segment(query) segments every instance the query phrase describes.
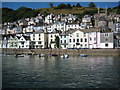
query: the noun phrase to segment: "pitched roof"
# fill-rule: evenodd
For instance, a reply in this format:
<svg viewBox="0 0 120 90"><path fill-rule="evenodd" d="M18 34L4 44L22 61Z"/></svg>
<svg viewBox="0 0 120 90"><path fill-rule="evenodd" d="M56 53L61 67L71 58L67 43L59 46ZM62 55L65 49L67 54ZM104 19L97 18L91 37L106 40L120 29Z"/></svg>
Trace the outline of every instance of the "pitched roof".
<svg viewBox="0 0 120 90"><path fill-rule="evenodd" d="M30 36L23 36L26 40L30 40Z"/></svg>

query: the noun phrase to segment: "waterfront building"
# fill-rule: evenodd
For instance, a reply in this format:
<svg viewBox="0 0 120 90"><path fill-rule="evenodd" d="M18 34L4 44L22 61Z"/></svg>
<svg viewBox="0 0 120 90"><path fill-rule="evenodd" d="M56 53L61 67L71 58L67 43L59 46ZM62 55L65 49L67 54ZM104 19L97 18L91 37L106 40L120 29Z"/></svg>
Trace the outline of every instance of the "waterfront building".
<svg viewBox="0 0 120 90"><path fill-rule="evenodd" d="M68 39L68 34L64 33L62 33L59 35L60 41L60 48L65 49L69 48L68 47L68 43L69 37Z"/></svg>
<svg viewBox="0 0 120 90"><path fill-rule="evenodd" d="M31 34L30 35L31 41L30 48L47 48L48 46L48 34L47 33L43 33L45 32L41 30L39 31L37 31Z"/></svg>
<svg viewBox="0 0 120 90"><path fill-rule="evenodd" d="M52 33L48 33L48 47L51 48L56 48L56 45L55 40L58 35L59 38L59 33L58 32L54 32Z"/></svg>
<svg viewBox="0 0 120 90"><path fill-rule="evenodd" d="M19 40L19 48L30 48L30 43L31 41L29 36L26 36L22 35Z"/></svg>
<svg viewBox="0 0 120 90"><path fill-rule="evenodd" d="M105 28L102 28L102 30L100 34L100 44L101 48L114 48L114 47L113 44L114 46L114 41L112 40L114 40L113 36L113 32L107 27L103 27Z"/></svg>
<svg viewBox="0 0 120 90"><path fill-rule="evenodd" d="M68 33L68 37L69 39L68 44L68 48L88 48L88 33L84 32L84 29L82 32L79 28L79 30L69 30Z"/></svg>
<svg viewBox="0 0 120 90"><path fill-rule="evenodd" d="M115 22L113 28L114 36L114 47L116 48L120 48L120 22L116 22L116 24Z"/></svg>
<svg viewBox="0 0 120 90"><path fill-rule="evenodd" d="M19 41L20 37L14 35L10 35L10 37L8 39L8 48L19 48Z"/></svg>

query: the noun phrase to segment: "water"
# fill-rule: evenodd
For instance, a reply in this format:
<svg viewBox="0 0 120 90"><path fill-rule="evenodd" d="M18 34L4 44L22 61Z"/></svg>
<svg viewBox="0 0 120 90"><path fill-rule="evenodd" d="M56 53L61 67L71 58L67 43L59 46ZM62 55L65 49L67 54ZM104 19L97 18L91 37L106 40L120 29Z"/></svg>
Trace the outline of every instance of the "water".
<svg viewBox="0 0 120 90"><path fill-rule="evenodd" d="M59 57L43 57L39 58L38 56L30 56L15 58L15 57L11 55L12 56L2 56L3 63L2 61L3 69L2 74L3 84L3 88L118 88L119 86L119 72L120 61L119 59L120 57L111 57L93 56L85 57L73 56L75 57L71 56L69 58L65 59L63 59Z"/></svg>

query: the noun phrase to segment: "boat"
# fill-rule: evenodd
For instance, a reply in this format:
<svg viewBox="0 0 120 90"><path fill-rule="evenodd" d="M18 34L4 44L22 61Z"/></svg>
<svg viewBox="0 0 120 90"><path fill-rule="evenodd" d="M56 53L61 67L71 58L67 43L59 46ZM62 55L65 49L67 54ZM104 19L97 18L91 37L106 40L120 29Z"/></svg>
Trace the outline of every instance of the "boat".
<svg viewBox="0 0 120 90"><path fill-rule="evenodd" d="M26 55L22 54L16 54L15 57L24 57Z"/></svg>
<svg viewBox="0 0 120 90"><path fill-rule="evenodd" d="M44 57L46 55L42 54L39 54L39 57Z"/></svg>
<svg viewBox="0 0 120 90"><path fill-rule="evenodd" d="M87 57L89 55L84 54L80 54L80 57Z"/></svg>
<svg viewBox="0 0 120 90"><path fill-rule="evenodd" d="M61 55L61 58L64 58L64 55Z"/></svg>
<svg viewBox="0 0 120 90"><path fill-rule="evenodd" d="M65 58L68 58L70 56L68 54L64 54Z"/></svg>
<svg viewBox="0 0 120 90"><path fill-rule="evenodd" d="M58 54L51 54L48 56L58 56Z"/></svg>
<svg viewBox="0 0 120 90"><path fill-rule="evenodd" d="M61 58L68 58L70 56L68 54L65 54L61 55Z"/></svg>

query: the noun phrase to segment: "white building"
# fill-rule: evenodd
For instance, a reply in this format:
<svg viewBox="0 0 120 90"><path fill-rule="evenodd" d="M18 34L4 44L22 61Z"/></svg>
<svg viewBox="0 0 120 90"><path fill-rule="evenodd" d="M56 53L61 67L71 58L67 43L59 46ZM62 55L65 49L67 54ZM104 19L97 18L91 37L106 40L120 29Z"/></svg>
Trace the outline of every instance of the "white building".
<svg viewBox="0 0 120 90"><path fill-rule="evenodd" d="M68 23L66 26L66 30L73 29L79 29L80 27L79 23Z"/></svg>
<svg viewBox="0 0 120 90"><path fill-rule="evenodd" d="M60 34L59 36L60 40L60 48L65 49L69 48L68 47L68 43L69 37L68 39L68 34L62 33L64 34Z"/></svg>
<svg viewBox="0 0 120 90"><path fill-rule="evenodd" d="M68 39L69 38L68 44L68 48L88 48L88 33L86 33L82 31L78 30L72 30L74 31L70 31L68 35L69 35Z"/></svg>
<svg viewBox="0 0 120 90"><path fill-rule="evenodd" d="M21 36L19 40L19 48L30 48L30 43L31 41L29 36Z"/></svg>
<svg viewBox="0 0 120 90"><path fill-rule="evenodd" d="M49 14L51 15L47 15L45 18L45 23L49 24L52 23L53 23L53 14Z"/></svg>
<svg viewBox="0 0 120 90"><path fill-rule="evenodd" d="M56 48L56 45L55 40L58 35L59 37L59 33L55 32L53 33L48 33L48 47L51 48Z"/></svg>
<svg viewBox="0 0 120 90"><path fill-rule="evenodd" d="M34 32L34 33L30 35L31 41L30 49L31 48L47 48L48 46L48 34L47 34L42 31L38 31Z"/></svg>

